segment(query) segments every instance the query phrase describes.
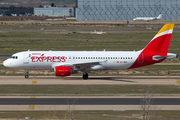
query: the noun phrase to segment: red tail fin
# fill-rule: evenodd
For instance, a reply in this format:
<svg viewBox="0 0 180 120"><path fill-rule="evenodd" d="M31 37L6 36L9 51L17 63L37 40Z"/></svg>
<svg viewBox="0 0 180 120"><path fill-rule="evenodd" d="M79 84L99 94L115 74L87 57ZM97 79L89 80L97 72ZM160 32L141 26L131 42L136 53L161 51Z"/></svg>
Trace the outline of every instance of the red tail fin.
<svg viewBox="0 0 180 120"><path fill-rule="evenodd" d="M170 41L174 26L174 24L165 24L163 27L155 36L145 48L140 52L138 57L134 63L129 67L129 69L134 68L140 67L153 64L156 63L161 62L166 59L168 49Z"/></svg>
<svg viewBox="0 0 180 120"><path fill-rule="evenodd" d="M174 24L165 24L163 27L155 36L150 42L143 50L143 53L156 52L158 52L167 53L170 41L174 26Z"/></svg>

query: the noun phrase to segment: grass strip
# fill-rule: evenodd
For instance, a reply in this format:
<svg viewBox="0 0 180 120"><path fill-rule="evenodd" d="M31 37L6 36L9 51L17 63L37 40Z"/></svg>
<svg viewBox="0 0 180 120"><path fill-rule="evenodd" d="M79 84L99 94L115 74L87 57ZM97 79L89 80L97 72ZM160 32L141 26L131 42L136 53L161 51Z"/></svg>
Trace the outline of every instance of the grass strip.
<svg viewBox="0 0 180 120"><path fill-rule="evenodd" d="M109 111L105 110L101 111L75 111L71 110L63 111L58 111L54 110L56 111L17 111L19 112L13 111L0 111L0 119L10 118L23 119L28 116L28 117L32 117L34 119L69 119L88 120L115 120L138 120L141 118L137 117L131 115L136 114L142 114L142 111L138 110L119 111ZM163 110L159 110L157 111L156 112L156 117L155 115L154 119L162 118L160 119L166 120L170 120L179 119L180 116L179 111L168 110L164 111ZM149 116L151 116L151 112L155 112L153 111L149 111ZM53 106L56 107L57 109L57 106Z"/></svg>
<svg viewBox="0 0 180 120"><path fill-rule="evenodd" d="M99 35L85 34L75 33L77 34L70 33L66 34L52 33L21 33L16 32L4 33L0 32L0 54L13 54L17 52L30 50L42 50L73 51L83 51L81 50L94 51L92 50L102 51L106 48L106 51L127 51L140 50L144 48L154 36L156 34L155 32L141 33L134 33L136 32L128 33L111 33L104 35ZM175 32L176 33L173 33L171 41L168 52L178 54L180 50L180 41L179 43L180 34Z"/></svg>

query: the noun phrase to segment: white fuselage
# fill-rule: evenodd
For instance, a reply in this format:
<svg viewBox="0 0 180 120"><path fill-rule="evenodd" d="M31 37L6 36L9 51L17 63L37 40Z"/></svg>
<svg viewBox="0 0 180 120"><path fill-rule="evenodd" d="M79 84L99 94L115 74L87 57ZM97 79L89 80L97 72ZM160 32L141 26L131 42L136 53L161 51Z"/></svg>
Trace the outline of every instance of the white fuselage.
<svg viewBox="0 0 180 120"><path fill-rule="evenodd" d="M157 17L137 17L132 20L137 21L147 21L156 20L160 20L162 18L162 14L161 14Z"/></svg>
<svg viewBox="0 0 180 120"><path fill-rule="evenodd" d="M157 18L155 17L138 17L133 19L133 20L137 21L135 20L139 20L142 21L140 20L144 21L142 20L147 21L155 20Z"/></svg>
<svg viewBox="0 0 180 120"><path fill-rule="evenodd" d="M8 59L3 63L6 67L18 69L38 70L45 70L43 69L49 70L54 68L53 66L59 65L70 64L86 63L95 62L99 62L102 64L89 67L87 70L104 70L102 69L110 70L114 69L117 70L128 69L135 61L139 55L141 51L27 51L23 52L20 52L13 55L11 55L17 57L17 59L10 58ZM41 55L44 54L43 56Z"/></svg>

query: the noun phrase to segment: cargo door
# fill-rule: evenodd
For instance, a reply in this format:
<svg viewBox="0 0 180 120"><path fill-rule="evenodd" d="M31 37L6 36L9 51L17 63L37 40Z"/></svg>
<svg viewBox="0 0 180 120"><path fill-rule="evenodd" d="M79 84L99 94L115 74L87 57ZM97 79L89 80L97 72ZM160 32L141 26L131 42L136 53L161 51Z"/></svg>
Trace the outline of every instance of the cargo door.
<svg viewBox="0 0 180 120"><path fill-rule="evenodd" d="M24 55L23 63L25 64L29 64L29 55L30 54L26 53Z"/></svg>

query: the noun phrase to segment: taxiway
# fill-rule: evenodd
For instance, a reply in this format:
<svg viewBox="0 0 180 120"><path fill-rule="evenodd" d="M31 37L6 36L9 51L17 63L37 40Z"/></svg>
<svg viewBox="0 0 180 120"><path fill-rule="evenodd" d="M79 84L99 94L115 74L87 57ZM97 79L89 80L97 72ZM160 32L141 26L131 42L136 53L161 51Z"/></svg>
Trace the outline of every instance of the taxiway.
<svg viewBox="0 0 180 120"><path fill-rule="evenodd" d="M48 76L31 76L27 79L24 78L24 76L0 76L0 85L30 85L34 84L43 85L179 85L180 83L180 76L89 76L89 79L87 80L83 80L81 76L74 76L66 77L60 78L62 77Z"/></svg>

